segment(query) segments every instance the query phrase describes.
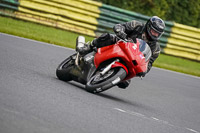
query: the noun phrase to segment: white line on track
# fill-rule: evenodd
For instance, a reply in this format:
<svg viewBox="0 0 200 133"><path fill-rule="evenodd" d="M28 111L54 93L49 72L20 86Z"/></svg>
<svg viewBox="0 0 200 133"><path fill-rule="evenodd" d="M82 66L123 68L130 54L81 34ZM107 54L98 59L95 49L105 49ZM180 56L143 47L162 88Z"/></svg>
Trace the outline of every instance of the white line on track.
<svg viewBox="0 0 200 133"><path fill-rule="evenodd" d="M185 127L175 126L175 125L170 123L167 121L161 120L155 117L150 117L146 116L143 114L137 112L126 110L125 110L118 108L113 108L113 109L123 113L136 116L140 118L149 120L153 121L166 125L177 128L187 130L194 133L200 133L200 132L197 131L193 129Z"/></svg>
<svg viewBox="0 0 200 133"><path fill-rule="evenodd" d="M185 128L188 130L195 133L200 133L197 131L189 128Z"/></svg>
<svg viewBox="0 0 200 133"><path fill-rule="evenodd" d="M34 42L44 44L50 46L61 48L67 49L70 50L74 50L74 49L61 46L60 46L53 44L42 42L35 40L30 39L21 37L8 34L4 33L1 33L0 31L0 34L12 37L25 40ZM173 71L161 68L155 67L153 67L153 68L165 71L177 74L190 77L193 78L195 78L200 79L200 77L195 76L186 74Z"/></svg>

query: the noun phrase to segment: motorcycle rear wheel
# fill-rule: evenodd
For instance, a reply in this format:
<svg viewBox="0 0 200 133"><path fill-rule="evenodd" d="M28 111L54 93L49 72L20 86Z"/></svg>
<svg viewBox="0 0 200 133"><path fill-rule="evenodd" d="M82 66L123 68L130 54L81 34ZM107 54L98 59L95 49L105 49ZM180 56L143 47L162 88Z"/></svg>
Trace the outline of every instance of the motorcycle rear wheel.
<svg viewBox="0 0 200 133"><path fill-rule="evenodd" d="M74 61L73 58L75 58L76 54L75 54L71 56L66 59L60 64L56 70L56 75L58 78L59 79L64 81L68 81L72 80L70 73L69 73L71 69L74 65Z"/></svg>
<svg viewBox="0 0 200 133"><path fill-rule="evenodd" d="M113 68L109 70L106 74L103 75L102 76L98 70L89 80L86 85L86 89L88 92L95 93L99 93L111 88L112 87L116 85L115 81L116 82L119 83L121 81L125 78L127 73L126 72L123 68L119 67L115 67L117 68Z"/></svg>

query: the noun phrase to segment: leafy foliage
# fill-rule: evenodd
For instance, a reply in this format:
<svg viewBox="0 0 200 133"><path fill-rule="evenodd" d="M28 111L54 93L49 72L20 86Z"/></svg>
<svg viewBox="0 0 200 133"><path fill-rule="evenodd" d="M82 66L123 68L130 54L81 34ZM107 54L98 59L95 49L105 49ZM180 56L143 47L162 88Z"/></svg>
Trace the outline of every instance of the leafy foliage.
<svg viewBox="0 0 200 133"><path fill-rule="evenodd" d="M133 11L149 16L153 16L155 15L160 17L165 20L174 21L178 23L179 23L196 27L200 27L200 0L133 0L135 1L129 0L95 0L98 1L102 2L105 4L111 5L128 10Z"/></svg>

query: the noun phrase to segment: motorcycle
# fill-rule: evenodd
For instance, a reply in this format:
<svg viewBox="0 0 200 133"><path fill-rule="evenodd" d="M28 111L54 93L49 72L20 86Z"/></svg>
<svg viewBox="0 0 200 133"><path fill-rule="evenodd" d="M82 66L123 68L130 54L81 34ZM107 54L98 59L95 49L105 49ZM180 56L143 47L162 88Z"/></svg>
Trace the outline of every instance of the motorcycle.
<svg viewBox="0 0 200 133"><path fill-rule="evenodd" d="M65 81L70 81L72 80L80 83L84 85L86 90L92 93L99 93L111 88L116 85L122 81L130 79L139 75L147 70L147 66L151 56L151 50L148 44L144 41L140 39L136 38L136 42L131 41L126 39L125 40L121 39L117 42L115 44L99 48L94 51L89 53L84 56L80 56L79 52L77 52L66 59L57 67L56 74L59 79ZM78 36L77 41L76 47L78 47L85 44L85 38L82 36Z"/></svg>

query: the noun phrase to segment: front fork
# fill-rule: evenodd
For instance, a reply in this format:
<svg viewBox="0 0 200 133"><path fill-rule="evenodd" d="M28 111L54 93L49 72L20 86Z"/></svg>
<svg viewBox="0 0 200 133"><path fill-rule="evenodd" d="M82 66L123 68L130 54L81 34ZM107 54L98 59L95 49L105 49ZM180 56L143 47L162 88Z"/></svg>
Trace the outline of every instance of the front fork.
<svg viewBox="0 0 200 133"><path fill-rule="evenodd" d="M122 67L126 72L128 76L128 71L127 67L123 65L123 64L119 62L121 60L117 59L111 63L103 69L104 70L99 73L102 75L103 75L107 72L112 68L117 67Z"/></svg>
<svg viewBox="0 0 200 133"><path fill-rule="evenodd" d="M104 70L100 72L100 75L103 75L111 69L113 64L116 64L114 63L119 62L119 59L117 59L114 61L103 69Z"/></svg>

